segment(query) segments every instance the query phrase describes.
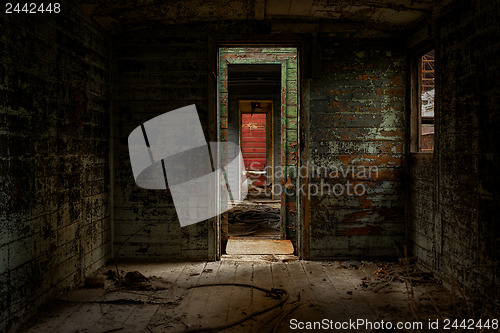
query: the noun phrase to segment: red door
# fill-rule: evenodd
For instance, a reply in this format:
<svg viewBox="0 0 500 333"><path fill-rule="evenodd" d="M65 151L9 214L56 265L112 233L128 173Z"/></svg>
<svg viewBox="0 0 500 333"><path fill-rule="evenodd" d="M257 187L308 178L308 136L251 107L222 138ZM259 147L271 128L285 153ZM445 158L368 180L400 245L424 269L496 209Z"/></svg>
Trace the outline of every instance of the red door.
<svg viewBox="0 0 500 333"><path fill-rule="evenodd" d="M264 187L266 184L267 148L267 135L266 131L267 117L267 113L242 113L242 138L242 151L245 168L248 171L247 174L252 180L252 185L258 187Z"/></svg>

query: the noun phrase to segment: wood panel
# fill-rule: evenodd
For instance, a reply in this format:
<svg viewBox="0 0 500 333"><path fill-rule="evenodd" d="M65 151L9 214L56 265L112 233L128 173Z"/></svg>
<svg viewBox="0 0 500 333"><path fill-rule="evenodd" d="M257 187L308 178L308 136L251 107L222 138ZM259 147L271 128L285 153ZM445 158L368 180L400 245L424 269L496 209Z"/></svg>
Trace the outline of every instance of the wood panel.
<svg viewBox="0 0 500 333"><path fill-rule="evenodd" d="M243 157L245 170L247 170L247 176L252 182L252 186L264 191L265 187L272 181L272 173L268 174L262 172L272 170L273 163L272 159L273 145L272 125L273 109L271 101L262 101L240 100L238 104L240 117L240 143Z"/></svg>
<svg viewBox="0 0 500 333"><path fill-rule="evenodd" d="M120 289L93 293L88 290L73 290L62 297L66 302L56 302L50 311L49 307L26 328L26 332L44 333L73 331L174 332L198 331L243 332L294 332L292 325L294 319L303 322L311 321L319 323L324 319L339 323L362 319L372 322L408 322L413 320L410 307L417 307L420 320L425 324L428 318L436 318L435 304L439 305L440 314L447 318L453 311L453 299L449 291L437 283L415 283L411 291L413 296L409 303L410 289L398 279L389 283L390 274L400 274L403 278L407 269L414 269L393 263L381 262L338 261L334 262L294 261L288 262L225 260L220 262L178 263L163 263L164 270L160 277L170 284L166 290L147 291ZM285 289L289 299L281 306L231 326L242 319L279 304L279 300L270 294L250 286L268 289L275 288ZM120 264L120 270L134 271L146 268L149 264ZM112 300L121 300L114 304L101 304ZM356 331L370 331L360 327ZM154 269L144 270L154 273ZM188 287L204 285L197 288Z"/></svg>

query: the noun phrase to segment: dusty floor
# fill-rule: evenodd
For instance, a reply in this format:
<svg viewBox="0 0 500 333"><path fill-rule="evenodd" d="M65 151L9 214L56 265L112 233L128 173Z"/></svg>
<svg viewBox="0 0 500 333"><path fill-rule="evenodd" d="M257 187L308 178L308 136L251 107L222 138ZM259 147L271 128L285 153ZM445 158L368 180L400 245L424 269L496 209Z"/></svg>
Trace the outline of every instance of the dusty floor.
<svg viewBox="0 0 500 333"><path fill-rule="evenodd" d="M144 280L140 274L129 274L126 279L120 278L121 283L117 282L114 265L100 270L108 276L104 288L79 288L62 295L52 304L44 308L25 328L24 332L181 332L198 331L207 332L210 328L227 327L250 316L251 318L224 330L228 332L274 332L291 331L291 320L306 321L319 321L325 318L337 322L361 319L372 321L422 321L426 326L429 318L439 318L451 315L454 303L453 298L441 285L428 274L415 270L413 266L402 266L398 264L351 261L347 262L273 261L250 261L226 259L218 262L138 263L119 264L118 268L122 277L128 272L139 272L148 278ZM384 330L366 329L362 328L343 331L376 332L426 332L432 330ZM244 285L259 286L264 290L250 288ZM223 283L240 285L215 286ZM251 315L273 308L259 315ZM192 289L188 287L209 285Z"/></svg>

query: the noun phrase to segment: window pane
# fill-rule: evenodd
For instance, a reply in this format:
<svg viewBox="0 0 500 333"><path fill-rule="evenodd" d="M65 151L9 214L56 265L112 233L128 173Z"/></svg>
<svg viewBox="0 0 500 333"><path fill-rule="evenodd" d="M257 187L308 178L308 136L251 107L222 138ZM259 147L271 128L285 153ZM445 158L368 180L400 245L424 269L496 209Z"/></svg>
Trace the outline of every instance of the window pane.
<svg viewBox="0 0 500 333"><path fill-rule="evenodd" d="M432 50L421 57L420 101L421 115L421 134L420 145L421 151L432 151L434 147L434 96L435 92L434 81L434 50Z"/></svg>

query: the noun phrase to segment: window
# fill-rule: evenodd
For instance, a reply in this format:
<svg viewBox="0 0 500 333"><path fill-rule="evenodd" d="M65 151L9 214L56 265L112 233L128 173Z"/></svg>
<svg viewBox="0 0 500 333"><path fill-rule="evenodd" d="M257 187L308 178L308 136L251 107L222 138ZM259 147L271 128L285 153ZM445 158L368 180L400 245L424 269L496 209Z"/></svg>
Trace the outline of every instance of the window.
<svg viewBox="0 0 500 333"><path fill-rule="evenodd" d="M433 152L434 148L435 132L434 102L435 92L435 50L430 50L422 55L418 56L415 68L413 84L412 121L412 151L417 152Z"/></svg>
<svg viewBox="0 0 500 333"><path fill-rule="evenodd" d="M428 151L432 152L434 148L434 134L435 130L434 121L434 107L435 85L434 76L435 78L434 63L435 61L434 50L431 50L423 55L420 59L420 71L419 90L420 130L420 151Z"/></svg>

